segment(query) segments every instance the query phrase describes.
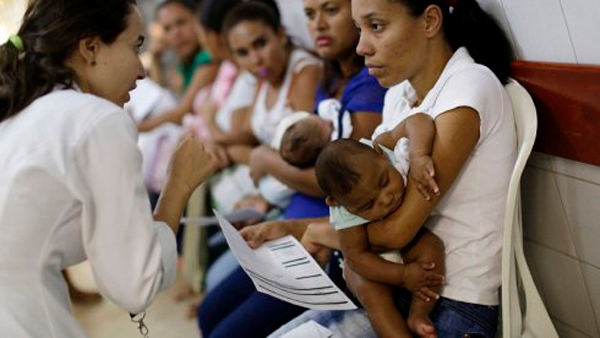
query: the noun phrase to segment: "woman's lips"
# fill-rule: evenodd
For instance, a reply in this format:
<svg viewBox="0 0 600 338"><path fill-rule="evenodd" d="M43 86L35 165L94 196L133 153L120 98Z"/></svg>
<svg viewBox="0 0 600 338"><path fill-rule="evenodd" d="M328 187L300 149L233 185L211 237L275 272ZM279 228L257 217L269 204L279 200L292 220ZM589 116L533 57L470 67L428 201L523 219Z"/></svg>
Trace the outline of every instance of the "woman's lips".
<svg viewBox="0 0 600 338"><path fill-rule="evenodd" d="M318 37L316 40L316 45L319 47L326 47L332 44L333 40L329 37Z"/></svg>

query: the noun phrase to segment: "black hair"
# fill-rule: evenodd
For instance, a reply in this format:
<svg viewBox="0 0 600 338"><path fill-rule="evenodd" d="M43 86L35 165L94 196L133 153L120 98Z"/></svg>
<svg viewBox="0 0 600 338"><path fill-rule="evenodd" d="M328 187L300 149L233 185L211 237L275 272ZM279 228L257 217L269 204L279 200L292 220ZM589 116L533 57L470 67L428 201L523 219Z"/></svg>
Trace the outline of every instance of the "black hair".
<svg viewBox="0 0 600 338"><path fill-rule="evenodd" d="M378 156L374 149L353 139L339 139L330 143L322 150L317 159L315 167L315 171L318 185L324 194L335 198L345 196L350 193L362 177L361 173L355 170L354 165L357 156Z"/></svg>
<svg viewBox="0 0 600 338"><path fill-rule="evenodd" d="M222 33L223 23L229 11L239 4L246 1L242 0L203 0L201 7L200 20L204 29L218 33ZM280 13L275 0L250 0L252 1L261 2L267 5L274 10L278 21L280 21Z"/></svg>
<svg viewBox="0 0 600 338"><path fill-rule="evenodd" d="M242 22L251 21L260 21L276 32L281 28L280 18L276 10L272 7L263 2L253 1L249 1L240 3L233 7L226 15L222 25L222 33L225 35L235 26Z"/></svg>
<svg viewBox="0 0 600 338"><path fill-rule="evenodd" d="M188 0L166 0L162 2L156 7L155 13L157 13L162 9L170 5L175 4L182 6L193 14L197 12L199 6L198 1Z"/></svg>
<svg viewBox="0 0 600 338"><path fill-rule="evenodd" d="M492 16L482 10L476 0L454 0L451 7L449 0L390 0L397 3L402 3L409 11L412 16L420 16L429 5L437 5L443 13L443 29L453 51L462 46L466 47L470 54L477 63L482 64L490 68L503 84L507 84L510 73L510 62L514 56L512 47L504 31Z"/></svg>
<svg viewBox="0 0 600 338"><path fill-rule="evenodd" d="M70 89L76 80L75 73L64 63L77 47L81 39L97 36L105 43L112 43L127 28L127 18L136 4L136 0L37 0L30 3L26 11L18 35L24 44L24 52L19 51L10 41L0 46L0 122L14 116L36 99L50 92L58 84Z"/></svg>
<svg viewBox="0 0 600 338"><path fill-rule="evenodd" d="M323 90L327 93L329 97L334 97L337 93L349 79L358 73L364 66L364 57L354 52L353 59L352 57L353 72L347 76L344 75L338 60L325 60L324 65L324 73L323 80L321 84Z"/></svg>
<svg viewBox="0 0 600 338"><path fill-rule="evenodd" d="M299 122L289 127L282 136L281 143L280 155L287 163L300 168L308 168L314 166L319 155L325 145L318 141L320 131L312 126L302 127L302 121Z"/></svg>

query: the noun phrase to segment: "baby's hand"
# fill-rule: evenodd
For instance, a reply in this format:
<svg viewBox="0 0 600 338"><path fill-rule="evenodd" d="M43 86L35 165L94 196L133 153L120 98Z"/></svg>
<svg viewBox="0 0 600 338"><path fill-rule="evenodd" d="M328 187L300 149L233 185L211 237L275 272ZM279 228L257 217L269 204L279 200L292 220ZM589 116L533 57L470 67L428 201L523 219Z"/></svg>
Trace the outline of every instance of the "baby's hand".
<svg viewBox="0 0 600 338"><path fill-rule="evenodd" d="M426 263L414 262L405 265L403 282L403 286L418 297L426 301L434 300L439 298L439 295L431 290L430 287L439 286L443 284L444 280L444 276L432 271L435 267L435 263Z"/></svg>
<svg viewBox="0 0 600 338"><path fill-rule="evenodd" d="M410 161L410 167L409 174L416 183L419 191L426 200L430 200L432 195L440 195L440 190L434 178L435 174L434 163L430 156L424 155L411 158Z"/></svg>

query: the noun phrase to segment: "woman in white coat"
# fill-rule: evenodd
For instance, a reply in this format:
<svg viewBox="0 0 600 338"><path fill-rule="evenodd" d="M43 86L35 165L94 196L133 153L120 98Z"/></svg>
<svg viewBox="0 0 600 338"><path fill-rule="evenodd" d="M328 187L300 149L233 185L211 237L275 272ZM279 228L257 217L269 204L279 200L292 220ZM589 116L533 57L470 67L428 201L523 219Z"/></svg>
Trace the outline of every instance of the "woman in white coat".
<svg viewBox="0 0 600 338"><path fill-rule="evenodd" d="M174 281L176 269L176 233L183 208L192 192L214 169L214 161L191 136L182 140L172 159L169 178L153 217L141 173L141 156L136 144L136 126L122 108L137 80L145 76L137 51L143 42L141 17L134 0L36 0L30 4L19 32L0 48L0 337L75 337L86 336L70 313L68 289L60 271L88 258L101 294L131 313L139 313L149 305L157 293Z"/></svg>

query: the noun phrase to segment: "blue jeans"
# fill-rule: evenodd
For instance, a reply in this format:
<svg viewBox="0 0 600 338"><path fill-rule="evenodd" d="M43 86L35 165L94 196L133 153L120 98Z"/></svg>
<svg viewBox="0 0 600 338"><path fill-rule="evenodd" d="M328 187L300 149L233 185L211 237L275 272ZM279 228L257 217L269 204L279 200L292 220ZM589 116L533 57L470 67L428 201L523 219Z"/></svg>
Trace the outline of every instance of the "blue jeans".
<svg viewBox="0 0 600 338"><path fill-rule="evenodd" d="M254 338L260 338L265 337L282 325L299 315L307 309L302 308L261 293L257 292L254 285L242 268L238 268L209 293L197 310L197 316L202 336L206 338L231 338L235 337Z"/></svg>
<svg viewBox="0 0 600 338"><path fill-rule="evenodd" d="M499 310L498 306L487 306L462 302L440 297L431 315L432 320L440 338L462 338L467 337L478 338L483 337L496 338ZM277 338L304 323L312 320L332 331L335 338L375 338L376 336L364 310L360 309L352 311L324 311L310 310L291 321L273 333L269 338ZM396 293L396 301L399 311L407 318L412 296L407 290L398 289Z"/></svg>
<svg viewBox="0 0 600 338"><path fill-rule="evenodd" d="M463 302L441 297L438 301L430 316L437 331L439 337L488 337L492 338L496 337L499 315L499 306L488 306ZM411 302L412 294L405 289L399 289L395 291L396 297L396 303L400 312L407 318Z"/></svg>

